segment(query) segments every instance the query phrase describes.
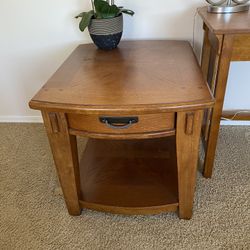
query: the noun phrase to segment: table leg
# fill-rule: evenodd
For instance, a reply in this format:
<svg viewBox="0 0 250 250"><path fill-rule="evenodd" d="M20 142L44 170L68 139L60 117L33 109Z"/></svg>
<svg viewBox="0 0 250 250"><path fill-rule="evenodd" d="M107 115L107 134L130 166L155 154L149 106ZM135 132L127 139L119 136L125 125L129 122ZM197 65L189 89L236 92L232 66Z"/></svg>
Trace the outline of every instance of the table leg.
<svg viewBox="0 0 250 250"><path fill-rule="evenodd" d="M217 76L219 59L220 59L220 55L222 47L223 39L223 35L216 35L210 32L208 27L204 23L204 28L205 32L204 37L202 55L201 66L204 78L207 81L211 91L214 95ZM206 145L208 137L210 125L210 120L212 112L212 108L205 110L202 131L202 135L204 147L206 148Z"/></svg>
<svg viewBox="0 0 250 250"><path fill-rule="evenodd" d="M209 68L210 62L210 57L212 48L211 44L209 40L209 29L206 25L205 23L203 24L204 34L203 45L202 50L201 63L201 67L204 79L206 80L204 81L208 81ZM206 110L204 114L204 119L202 129L202 137L205 139L203 140L205 143L208 132L209 124L209 115L211 111L210 110Z"/></svg>
<svg viewBox="0 0 250 250"><path fill-rule="evenodd" d="M177 115L176 144L177 150L178 181L179 197L179 217L183 219L190 219L192 216L192 212L194 195L196 182L196 178L198 159L199 149L199 145L203 115L203 111L199 110L191 113L181 112L180 111Z"/></svg>
<svg viewBox="0 0 250 250"><path fill-rule="evenodd" d="M203 46L202 50L201 67L203 75L205 80L207 80L208 73L209 67L210 53L211 49L211 45L209 41L209 31L208 27L204 24L203 28L205 32L204 35Z"/></svg>
<svg viewBox="0 0 250 250"><path fill-rule="evenodd" d="M215 155L217 142L218 137L223 106L226 89L229 70L232 53L233 44L233 40L234 36L232 35L225 35L223 41L222 49L220 58L219 62L218 71L215 89L215 105L213 109L210 123L210 127L205 157L205 162L203 175L207 178L211 178L212 174Z"/></svg>
<svg viewBox="0 0 250 250"><path fill-rule="evenodd" d="M68 129L67 120L64 113L51 113L43 111L42 113L44 122L49 140L60 183L62 188L67 208L70 215L80 215L81 211L79 203L80 191L80 185L79 168L77 148L76 137L69 134Z"/></svg>

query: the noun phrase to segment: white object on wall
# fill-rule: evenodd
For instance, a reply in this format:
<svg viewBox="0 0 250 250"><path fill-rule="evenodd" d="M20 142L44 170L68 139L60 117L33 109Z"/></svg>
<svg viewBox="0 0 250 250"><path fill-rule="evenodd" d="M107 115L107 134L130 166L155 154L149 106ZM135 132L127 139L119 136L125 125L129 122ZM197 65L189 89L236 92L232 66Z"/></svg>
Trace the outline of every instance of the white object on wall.
<svg viewBox="0 0 250 250"><path fill-rule="evenodd" d="M81 11L90 9L90 1L84 0L42 0L0 0L0 6L1 11L0 20L0 29L1 33L0 46L0 122L34 122L41 121L40 112L29 109L28 102L32 97L36 93L74 49L78 44L91 42L87 31L81 33L78 29L78 21L73 17ZM134 10L137 14L133 17L125 16L125 23L123 39L182 39L192 41L193 35L193 20L196 8L205 4L205 0L178 0L169 2L164 0L153 1L137 0L117 0L116 3ZM249 75L250 63L238 63L232 65L225 108L250 108L250 100L245 96L250 92ZM195 37L196 41L195 46L198 53L200 52L202 37L202 25L201 20L197 17Z"/></svg>

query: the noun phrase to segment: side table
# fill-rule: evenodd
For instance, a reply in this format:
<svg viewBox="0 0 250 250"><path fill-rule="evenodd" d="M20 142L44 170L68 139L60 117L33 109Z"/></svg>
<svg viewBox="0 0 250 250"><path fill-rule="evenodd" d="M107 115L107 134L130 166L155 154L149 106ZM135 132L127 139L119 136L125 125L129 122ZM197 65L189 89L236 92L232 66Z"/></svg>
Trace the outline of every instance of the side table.
<svg viewBox="0 0 250 250"><path fill-rule="evenodd" d="M250 61L250 11L230 14L216 14L207 12L207 7L197 9L199 14L203 20L205 33L204 37L202 57L201 67L205 78L208 82L211 90L215 98L215 104L214 109L206 113L206 120L203 129L203 138L206 154L205 152L204 176L211 179L212 174L216 148L220 125L221 117L237 120L250 120L250 112L233 116L238 111L230 111L222 113L230 64L231 61Z"/></svg>
<svg viewBox="0 0 250 250"><path fill-rule="evenodd" d="M80 215L82 207L101 211L126 214L155 214L179 209L179 218L190 219L192 215L193 200L195 188L200 133L204 109L211 108L214 102L211 94L205 82L191 47L188 42L176 41L132 41L121 43L119 48L111 51L104 51L96 49L93 45L80 45L31 101L30 108L41 110L51 147L60 182L69 214L74 215ZM78 157L76 136L83 136L89 138L81 161Z"/></svg>

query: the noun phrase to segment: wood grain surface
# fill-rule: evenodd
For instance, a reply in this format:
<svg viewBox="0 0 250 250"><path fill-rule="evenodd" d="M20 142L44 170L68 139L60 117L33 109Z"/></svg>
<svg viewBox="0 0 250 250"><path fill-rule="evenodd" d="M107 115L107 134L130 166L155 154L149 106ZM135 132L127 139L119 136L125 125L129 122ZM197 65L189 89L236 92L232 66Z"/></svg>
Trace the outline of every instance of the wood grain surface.
<svg viewBox="0 0 250 250"><path fill-rule="evenodd" d="M80 192L79 165L76 137L68 133L68 128L66 119L65 114L61 113L55 114L51 114L46 112L42 112L44 123L46 129L52 152L56 168L67 208L70 215L81 215L81 209L79 204ZM55 123L57 125L55 128Z"/></svg>
<svg viewBox="0 0 250 250"><path fill-rule="evenodd" d="M108 52L96 49L94 45L80 45L31 101L29 106L35 109L48 109L56 111L61 110L73 113L89 113L106 111L117 113L133 111L148 112L163 111L175 109L183 109L204 108L212 105L213 101L210 93L203 79L201 71L189 43L184 41L125 41L120 44L119 48Z"/></svg>
<svg viewBox="0 0 250 250"><path fill-rule="evenodd" d="M192 113L193 120L192 118L193 126L192 133L188 133L187 127L189 127L188 118L192 114L183 112L179 112L177 116L177 122L176 145L177 156L178 176L178 181L179 203L179 217L185 219L190 219L192 216L193 203L195 188L197 170L199 149L199 143L201 130L201 126L203 117L203 111L202 110Z"/></svg>
<svg viewBox="0 0 250 250"><path fill-rule="evenodd" d="M178 188L175 143L175 137L170 137L167 139L158 139L138 141L137 140L119 141L101 140L89 139L87 146L81 160L80 167L81 180L82 200L81 205L89 207L91 206L103 210L134 214L158 213L165 211L172 211L177 208L178 202Z"/></svg>
<svg viewBox="0 0 250 250"><path fill-rule="evenodd" d="M240 35L235 35L234 38L233 49L231 61L250 61L250 34L242 34Z"/></svg>
<svg viewBox="0 0 250 250"><path fill-rule="evenodd" d="M105 124L100 122L99 118L102 116L110 117L105 112L104 115L86 115L72 114L68 114L68 119L69 127L72 129L84 131L94 133L119 134L144 133L151 132L164 131L173 130L175 126L175 113L168 113L152 114L140 115L134 114L133 117L138 117L138 122L125 129L116 129L109 127ZM121 117L130 117L130 115L126 116L127 115Z"/></svg>

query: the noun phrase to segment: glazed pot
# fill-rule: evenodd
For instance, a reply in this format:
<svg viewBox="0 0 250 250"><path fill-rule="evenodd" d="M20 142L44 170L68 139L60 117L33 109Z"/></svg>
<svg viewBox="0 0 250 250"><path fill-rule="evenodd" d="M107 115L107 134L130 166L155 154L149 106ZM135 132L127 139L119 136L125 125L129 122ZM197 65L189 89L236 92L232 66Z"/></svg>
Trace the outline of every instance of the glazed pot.
<svg viewBox="0 0 250 250"><path fill-rule="evenodd" d="M90 24L88 28L89 30L90 35L93 41L98 48L106 50L111 50L117 47L121 39L123 31L123 16L121 13L120 15L114 18L106 19L92 19Z"/></svg>

